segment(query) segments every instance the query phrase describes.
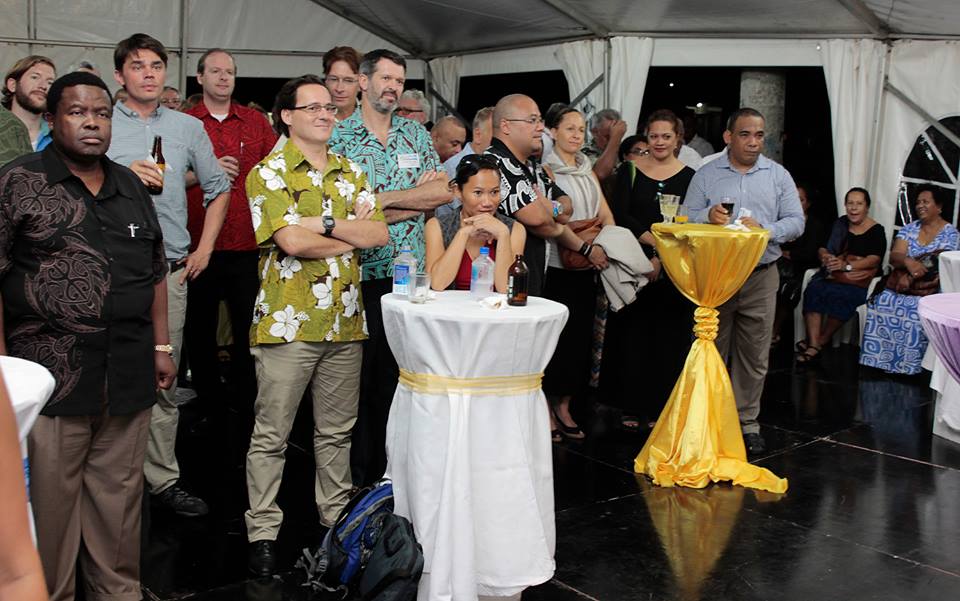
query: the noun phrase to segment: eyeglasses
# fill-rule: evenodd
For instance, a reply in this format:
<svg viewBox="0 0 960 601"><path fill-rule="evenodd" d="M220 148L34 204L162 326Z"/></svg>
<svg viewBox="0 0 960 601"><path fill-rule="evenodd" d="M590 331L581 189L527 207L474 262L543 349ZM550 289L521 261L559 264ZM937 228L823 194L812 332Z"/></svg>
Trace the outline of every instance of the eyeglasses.
<svg viewBox="0 0 960 601"><path fill-rule="evenodd" d="M337 106L331 103L332 104L312 104L292 107L290 110L302 110L311 115L316 115L323 111L334 115L337 111Z"/></svg>
<svg viewBox="0 0 960 601"><path fill-rule="evenodd" d="M543 116L529 116L531 117L521 119L517 118L510 118L504 119L505 121L518 122L523 122L527 123L531 125L543 124L545 122Z"/></svg>
<svg viewBox="0 0 960 601"><path fill-rule="evenodd" d="M422 109L411 109L400 107L398 107L397 112L406 113L423 113L426 112Z"/></svg>
<svg viewBox="0 0 960 601"><path fill-rule="evenodd" d="M649 154L649 149L630 149L626 154L626 156L645 156Z"/></svg>
<svg viewBox="0 0 960 601"><path fill-rule="evenodd" d="M358 78L352 77L348 77L326 76L324 81L330 85L337 85L341 83L348 85L353 85L358 83Z"/></svg>

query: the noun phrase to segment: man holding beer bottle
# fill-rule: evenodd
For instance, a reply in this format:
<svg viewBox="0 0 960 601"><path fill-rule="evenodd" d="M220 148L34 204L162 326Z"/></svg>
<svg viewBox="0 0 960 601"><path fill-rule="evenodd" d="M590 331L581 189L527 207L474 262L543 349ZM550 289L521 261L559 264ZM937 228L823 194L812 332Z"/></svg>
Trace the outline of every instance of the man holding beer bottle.
<svg viewBox="0 0 960 601"><path fill-rule="evenodd" d="M187 281L195 279L206 268L225 217L229 201L230 182L220 166L201 122L195 118L159 105L165 82L167 55L162 43L145 34L138 33L118 43L114 52L115 80L128 91L129 98L116 104L112 119L113 137L108 154L109 158L130 168L148 188L158 192L153 197L163 235L165 253L169 264L167 307L171 348L163 349L172 354L175 363L179 363L187 301ZM186 492L179 484L179 466L174 452L179 414L174 402L176 387L175 382L170 389L158 391L157 404L153 406L144 470L149 492L162 504L182 516L206 515L208 509L203 500ZM190 254L190 238L187 228L187 205L185 177L189 168L193 170L204 192L206 212L202 234L195 251ZM160 136L164 168L160 168L152 155L154 140Z"/></svg>

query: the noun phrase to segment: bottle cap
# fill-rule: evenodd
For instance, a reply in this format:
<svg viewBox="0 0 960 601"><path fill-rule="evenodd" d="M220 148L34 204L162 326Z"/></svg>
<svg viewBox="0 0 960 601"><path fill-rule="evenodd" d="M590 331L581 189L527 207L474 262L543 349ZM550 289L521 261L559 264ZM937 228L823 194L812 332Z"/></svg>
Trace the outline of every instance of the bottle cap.
<svg viewBox="0 0 960 601"><path fill-rule="evenodd" d="M483 247L481 247L480 252L481 255L489 255L489 248L485 246Z"/></svg>

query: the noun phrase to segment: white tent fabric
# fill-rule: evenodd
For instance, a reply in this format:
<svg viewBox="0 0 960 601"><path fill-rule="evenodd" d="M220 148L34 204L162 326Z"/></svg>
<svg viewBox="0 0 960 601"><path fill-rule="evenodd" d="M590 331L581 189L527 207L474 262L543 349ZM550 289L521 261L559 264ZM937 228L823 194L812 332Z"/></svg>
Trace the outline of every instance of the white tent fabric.
<svg viewBox="0 0 960 601"><path fill-rule="evenodd" d="M554 54L561 65L568 84L570 99L574 99L580 94L599 76L603 75L605 70L605 42L598 40L585 40L558 45ZM605 86L601 84L593 89L585 99L585 103L593 110L604 108L604 93ZM577 108L584 109L584 103Z"/></svg>
<svg viewBox="0 0 960 601"><path fill-rule="evenodd" d="M907 95L928 113L939 119L960 114L960 79L956 76L960 71L960 43L952 41L901 41L893 44L888 75L889 82ZM929 127L929 123L899 99L886 92L884 97L880 147L877 158L876 179L873 190L878 200L873 216L891 232L895 220L896 204L905 162L918 136ZM958 219L955 210L954 223Z"/></svg>
<svg viewBox="0 0 960 601"><path fill-rule="evenodd" d="M456 107L459 95L460 78L460 74L462 63L462 57L456 56L431 60L428 64L433 78L433 85L443 98L453 106ZM434 103L434 108L436 109L439 103Z"/></svg>
<svg viewBox="0 0 960 601"><path fill-rule="evenodd" d="M610 106L620 112L623 119L627 124L628 135L636 132L647 78L654 50L654 40L650 38L616 37L611 40L610 90Z"/></svg>
<svg viewBox="0 0 960 601"><path fill-rule="evenodd" d="M843 194L853 186L868 187L875 144L876 123L878 118L886 50L883 44L874 40L855 40L839 39L824 42L822 48L823 66L830 103L833 133L834 173L837 206L839 214L843 213Z"/></svg>

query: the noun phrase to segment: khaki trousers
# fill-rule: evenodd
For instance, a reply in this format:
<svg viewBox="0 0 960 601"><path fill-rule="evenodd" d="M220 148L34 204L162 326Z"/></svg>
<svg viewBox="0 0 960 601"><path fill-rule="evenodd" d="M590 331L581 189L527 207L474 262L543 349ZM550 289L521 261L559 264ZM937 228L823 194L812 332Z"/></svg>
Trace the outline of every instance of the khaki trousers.
<svg viewBox="0 0 960 601"><path fill-rule="evenodd" d="M758 417L763 389L769 361L769 351L776 306L776 297L779 284L779 275L775 264L752 273L741 289L728 301L719 307L719 330L715 345L728 366L743 434L759 432Z"/></svg>
<svg viewBox="0 0 960 601"><path fill-rule="evenodd" d="M175 452L175 447L179 417L179 410L175 403L177 380L168 390L157 390L157 401L152 410L144 471L148 489L151 494L159 494L177 482L180 475L180 471ZM178 283L184 271L180 270L167 276L167 311L170 342L174 349L173 356L174 363L179 367L187 302L187 285Z"/></svg>
<svg viewBox="0 0 960 601"><path fill-rule="evenodd" d="M151 410L147 409L133 415L117 416L39 416L28 438L31 474L30 491L36 526L38 548L51 601L72 601L75 596L76 569L78 554L84 578L87 601L137 601L141 599L140 574L141 511L143 488L143 462Z"/></svg>
<svg viewBox="0 0 960 601"><path fill-rule="evenodd" d="M358 404L362 342L296 342L255 346L251 350L258 378L258 394L255 404L255 424L247 457L246 476L250 509L244 514L249 541L276 540L283 514L276 502L284 465L287 442L300 402L309 384L313 401L314 431L314 452L316 464L315 498L321 523L331 525L347 502L352 485L350 467L351 430L356 420Z"/></svg>

